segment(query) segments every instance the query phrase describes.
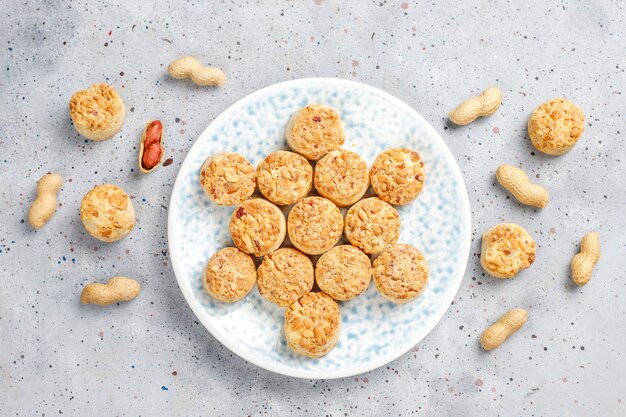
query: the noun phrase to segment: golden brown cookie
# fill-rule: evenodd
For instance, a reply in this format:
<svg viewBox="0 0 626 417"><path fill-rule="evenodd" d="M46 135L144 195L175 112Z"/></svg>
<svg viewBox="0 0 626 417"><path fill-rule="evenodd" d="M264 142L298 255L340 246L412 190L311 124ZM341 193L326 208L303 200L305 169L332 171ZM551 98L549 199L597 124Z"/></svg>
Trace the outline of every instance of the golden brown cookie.
<svg viewBox="0 0 626 417"><path fill-rule="evenodd" d="M406 148L395 148L385 151L378 155L373 165L370 173L371 183L375 193L383 200L391 204L398 205L403 205L415 199L423 189L425 178L425 169L423 161L418 153Z"/></svg>
<svg viewBox="0 0 626 417"><path fill-rule="evenodd" d="M93 237L105 242L113 242L121 239L127 236L133 229L135 222L135 213L133 205L130 198L127 193L119 187L109 184L103 184L95 187L84 196L80 208L80 217L87 232Z"/></svg>
<svg viewBox="0 0 626 417"><path fill-rule="evenodd" d="M290 305L285 314L284 330L288 346L298 353L313 358L318 358L324 356L334 348L338 341L340 326L340 311L336 302L329 296L321 291L307 294Z"/></svg>
<svg viewBox="0 0 626 417"><path fill-rule="evenodd" d="M123 124L125 116L125 106L123 100L111 85L103 84L94 84L86 90L82 90L73 94L69 103L70 115L77 132L88 139L97 141L101 141L113 137L121 128Z"/></svg>
<svg viewBox="0 0 626 417"><path fill-rule="evenodd" d="M521 226L511 223L503 223L495 226L491 229L484 233L482 238L481 259L481 264L487 273L497 278L512 278L522 270L527 268L535 261L535 242L529 234Z"/></svg>
<svg viewBox="0 0 626 417"><path fill-rule="evenodd" d="M342 124L338 113L333 109L329 107L317 104L313 104L305 107L294 113L289 120L286 127L286 136L288 144L293 151L298 153L310 160L318 160L331 150L338 149L344 144L345 136Z"/></svg>
<svg viewBox="0 0 626 417"><path fill-rule="evenodd" d="M263 261L258 269L258 289L260 294L265 298L281 307L287 307L292 303L301 297L310 292L313 286L314 278L314 271L312 262L308 257L296 249L290 248L281 248L264 256Z"/></svg>
<svg viewBox="0 0 626 417"><path fill-rule="evenodd" d="M372 267L372 272L377 290L383 297L392 302L402 304L413 300L421 295L428 281L429 270L427 262L421 252L412 246L407 244L396 244L378 256L374 261Z"/></svg>
<svg viewBox="0 0 626 417"><path fill-rule="evenodd" d="M334 246L341 236L344 224L340 210L330 201L322 197L307 197L296 204L289 213L288 220L288 231L290 239L294 246L306 254L313 255L317 255L325 252Z"/></svg>
<svg viewBox="0 0 626 417"><path fill-rule="evenodd" d="M286 236L286 223L284 215L278 207L269 201L262 199L251 199L243 202L233 211L230 222L229 227L234 244L243 251L258 257L263 256L279 248Z"/></svg>
<svg viewBox="0 0 626 417"><path fill-rule="evenodd" d="M256 173L254 167L246 158L239 154L231 152L223 152L211 156L205 160L200 170L200 183L204 191L209 198L217 204L226 206L239 204L248 198L253 194L256 187Z"/></svg>
<svg viewBox="0 0 626 417"><path fill-rule="evenodd" d="M344 301L352 299L367 290L371 279L371 263L369 257L359 249L351 245L340 245L331 249L320 257L316 264L315 271L315 280L320 289L336 300Z"/></svg>
<svg viewBox="0 0 626 417"><path fill-rule="evenodd" d="M581 136L584 130L584 114L582 109L578 107L568 100L563 98L556 98L544 103L535 109L528 121L528 133L532 143L535 148L540 151L550 155L561 155L567 152L573 148Z"/></svg>
<svg viewBox="0 0 626 417"><path fill-rule="evenodd" d="M230 303L241 300L251 291L255 284L257 275L255 265L253 259L247 254L237 248L227 247L218 251L212 255L205 269L203 277L203 285L206 292L214 298L220 301Z"/></svg>
<svg viewBox="0 0 626 417"><path fill-rule="evenodd" d="M396 243L399 237L400 231L400 216L394 207L377 197L372 197L360 201L351 207L346 214L345 223L345 233L347 238L351 244L359 248L368 254L375 254L387 249Z"/></svg>
<svg viewBox="0 0 626 417"><path fill-rule="evenodd" d="M270 154L260 163L257 169L257 180L260 192L267 199L278 205L289 205L295 203L308 195L312 187L313 169L309 162L301 155L287 151L278 151Z"/></svg>
<svg viewBox="0 0 626 417"><path fill-rule="evenodd" d="M314 182L316 188L320 195L330 200L338 206L343 207L349 206L360 200L366 192L369 186L369 177L367 165L363 159L357 154L348 150L339 149L330 152L317 162L315 169Z"/></svg>

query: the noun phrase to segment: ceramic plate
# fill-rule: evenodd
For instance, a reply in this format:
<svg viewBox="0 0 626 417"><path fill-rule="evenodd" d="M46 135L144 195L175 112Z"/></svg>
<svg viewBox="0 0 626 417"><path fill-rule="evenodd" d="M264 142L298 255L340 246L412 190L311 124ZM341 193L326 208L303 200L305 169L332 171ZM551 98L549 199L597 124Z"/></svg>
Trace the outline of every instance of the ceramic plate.
<svg viewBox="0 0 626 417"><path fill-rule="evenodd" d="M428 334L442 317L453 300L462 279L468 259L470 240L470 213L467 193L459 168L443 140L423 117L403 102L384 92L366 85L345 80L317 78L288 81L259 90L231 106L210 124L193 145L182 165L173 189L169 208L168 231L171 260L181 291L197 317L214 337L239 356L263 368L286 375L305 378L337 378L359 374L384 365L407 352ZM232 246L228 226L232 207L219 207L206 198L199 183L198 173L201 165L208 156L221 151L239 152L256 166L268 153L286 148L285 125L290 115L299 108L311 103L320 103L335 108L341 116L346 134L345 147L360 154L370 166L379 152L396 147L407 147L419 152L425 162L426 180L424 189L416 201L398 208L401 218L400 242L415 245L429 261L430 275L427 288L418 300L405 305L395 305L379 296L372 282L367 292L353 300L340 303L342 327L337 347L322 359L309 359L296 354L287 346L282 328L284 310L263 299L255 288L244 300L233 304L218 303L204 292L201 279L205 265L212 254L224 246Z"/></svg>

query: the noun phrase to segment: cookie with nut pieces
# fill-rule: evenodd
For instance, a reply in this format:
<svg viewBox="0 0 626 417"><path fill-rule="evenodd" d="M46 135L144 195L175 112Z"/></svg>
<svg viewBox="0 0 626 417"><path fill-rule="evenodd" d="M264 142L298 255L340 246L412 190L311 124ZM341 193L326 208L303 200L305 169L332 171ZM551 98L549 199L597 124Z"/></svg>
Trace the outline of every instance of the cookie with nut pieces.
<svg viewBox="0 0 626 417"><path fill-rule="evenodd" d="M375 193L383 200L390 204L399 205L403 205L415 199L419 195L423 188L426 174L424 164L419 154L415 151L405 148L393 148L385 151L378 155L374 163L370 172L371 183Z"/></svg>
<svg viewBox="0 0 626 417"><path fill-rule="evenodd" d="M311 358L318 358L324 356L334 348L338 341L341 317L338 305L330 296L322 292L310 292L290 305L285 313L284 326L285 336L289 347L298 353Z"/></svg>
<svg viewBox="0 0 626 417"><path fill-rule="evenodd" d="M313 169L308 160L301 155L287 151L277 151L268 155L257 167L257 179L259 190L263 196L272 202L278 205L289 205L295 203L308 195L312 188L313 174Z"/></svg>
<svg viewBox="0 0 626 417"><path fill-rule="evenodd" d="M199 173L200 183L206 195L217 204L226 206L239 204L248 198L254 193L256 186L256 172L253 165L244 157L238 153L230 152L223 152L208 157L202 165Z"/></svg>
<svg viewBox="0 0 626 417"><path fill-rule="evenodd" d="M89 88L77 92L72 95L69 105L70 115L77 132L88 139L98 141L109 139L115 135L121 128L123 124L125 116L125 106L123 100L114 87L103 83L91 85Z"/></svg>
<svg viewBox="0 0 626 417"><path fill-rule="evenodd" d="M535 259L535 242L525 229L518 225L513 223L503 223L495 226L483 234L480 263L488 274L497 278L512 278L521 271L530 267Z"/></svg>

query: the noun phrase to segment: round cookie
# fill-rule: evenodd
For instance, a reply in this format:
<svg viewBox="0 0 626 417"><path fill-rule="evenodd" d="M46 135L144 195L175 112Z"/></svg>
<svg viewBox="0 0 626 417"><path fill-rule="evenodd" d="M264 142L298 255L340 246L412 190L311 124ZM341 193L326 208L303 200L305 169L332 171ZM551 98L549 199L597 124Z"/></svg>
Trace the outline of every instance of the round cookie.
<svg viewBox="0 0 626 417"><path fill-rule="evenodd" d="M264 256L263 261L258 269L258 289L260 294L265 298L281 307L287 307L292 303L301 297L310 292L313 286L314 278L314 271L312 262L307 256L295 249L291 248L281 248Z"/></svg>
<svg viewBox="0 0 626 417"><path fill-rule="evenodd" d="M263 256L279 248L286 236L286 224L285 217L280 208L268 201L263 199L258 198L244 201L233 211L229 226L230 232L234 243L238 248L247 253L259 257Z"/></svg>
<svg viewBox="0 0 626 417"><path fill-rule="evenodd" d="M525 229L516 224L510 223L503 223L495 226L483 234L480 261L485 271L494 277L499 278L509 278L513 277L522 270L527 268L534 262L535 256L535 242Z"/></svg>
<svg viewBox="0 0 626 417"><path fill-rule="evenodd" d="M101 84L94 84L87 89L76 92L72 96L69 105L70 115L77 132L88 139L96 141L100 141L108 139L114 136L121 128L123 124L125 116L125 106L123 100L117 92L112 86L103 83Z"/></svg>
<svg viewBox="0 0 626 417"><path fill-rule="evenodd" d="M375 254L389 248L397 242L400 232L400 216L394 207L377 197L371 197L360 201L351 207L346 214L345 223L345 233L347 238L351 244L361 249L367 254Z"/></svg>
<svg viewBox="0 0 626 417"><path fill-rule="evenodd" d="M386 299L395 303L403 304L413 300L421 294L426 286L428 280L429 270L428 265L424 257L417 249L410 245L406 244L396 244L378 256L374 261L372 267L372 273L376 287L380 294Z"/></svg>
<svg viewBox="0 0 626 417"><path fill-rule="evenodd" d="M298 153L310 160L318 160L330 151L341 147L345 141L345 136L342 124L338 113L333 109L329 107L317 104L313 104L305 107L295 112L288 121L286 128L286 136L288 144L293 151Z"/></svg>
<svg viewBox="0 0 626 417"><path fill-rule="evenodd" d="M369 178L367 165L359 155L353 152L347 150L339 149L330 152L317 162L315 169L314 182L316 188L320 195L330 200L338 206L343 207L349 206L360 200L366 192L369 186Z"/></svg>
<svg viewBox="0 0 626 417"><path fill-rule="evenodd" d="M253 259L247 254L237 248L227 247L218 251L212 255L205 269L203 277L203 285L206 292L214 298L220 301L230 303L241 300L251 291L255 284L257 275L255 265Z"/></svg>
<svg viewBox="0 0 626 417"><path fill-rule="evenodd" d="M371 279L371 263L369 257L359 249L351 245L341 245L331 249L320 257L316 264L315 271L315 280L319 288L324 292L336 300L345 301L354 298L367 290Z"/></svg>
<svg viewBox="0 0 626 417"><path fill-rule="evenodd" d="M217 204L226 206L239 204L248 198L253 194L256 187L256 173L254 167L246 158L239 154L231 152L223 152L211 156L205 160L200 170L200 183L206 195Z"/></svg>
<svg viewBox="0 0 626 417"><path fill-rule="evenodd" d="M278 151L270 154L261 162L257 168L257 180L260 192L267 199L278 205L289 205L295 203L308 195L312 187L313 169L309 162L302 155L287 151Z"/></svg>
<svg viewBox="0 0 626 417"><path fill-rule="evenodd" d="M344 224L343 218L339 209L330 201L322 197L307 197L294 205L288 217L288 231L290 239L294 246L306 254L313 255L317 255L325 252L334 246L340 238L343 230Z"/></svg>
<svg viewBox="0 0 626 417"><path fill-rule="evenodd" d="M556 156L564 154L573 148L581 136L584 130L584 114L581 108L578 107L568 100L563 98L555 98L544 103L535 109L528 121L528 133L534 147L538 150L547 154Z"/></svg>
<svg viewBox="0 0 626 417"><path fill-rule="evenodd" d="M374 192L383 200L391 204L398 205L406 204L416 198L423 189L425 178L425 170L423 161L418 153L406 148L393 148L385 151L378 155L371 169L370 174L371 182Z"/></svg>
<svg viewBox="0 0 626 417"><path fill-rule="evenodd" d="M135 222L135 213L133 205L127 193L119 187L109 184L103 184L95 187L85 195L81 203L80 210L80 217L87 232L93 237L105 242L112 242L117 241L127 236L133 229Z"/></svg>
<svg viewBox="0 0 626 417"><path fill-rule="evenodd" d="M284 330L287 342L290 348L296 352L311 358L318 358L324 356L336 346L338 340L341 320L339 307L335 301L328 295L322 292L316 292L307 294L290 305L285 314Z"/></svg>

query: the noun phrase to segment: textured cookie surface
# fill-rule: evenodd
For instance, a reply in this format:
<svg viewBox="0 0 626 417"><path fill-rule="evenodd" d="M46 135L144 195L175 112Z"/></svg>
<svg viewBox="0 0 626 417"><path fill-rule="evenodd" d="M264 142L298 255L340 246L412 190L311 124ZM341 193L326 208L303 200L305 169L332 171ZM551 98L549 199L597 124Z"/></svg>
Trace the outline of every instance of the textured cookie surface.
<svg viewBox="0 0 626 417"><path fill-rule="evenodd" d="M387 249L397 242L400 232L400 216L394 207L377 197L372 197L360 201L351 207L346 214L345 223L345 233L347 238L351 244L359 248L368 254L375 254Z"/></svg>
<svg viewBox="0 0 626 417"><path fill-rule="evenodd" d="M314 358L323 356L335 347L338 340L340 325L340 312L337 303L328 295L322 292L309 293L290 305L285 314L285 335L288 345L296 352Z"/></svg>
<svg viewBox="0 0 626 417"><path fill-rule="evenodd" d="M200 183L206 195L218 205L234 205L239 204L245 200L253 194L256 186L256 175L254 167L246 158L239 154L230 152L224 152L212 156L206 159L200 170Z"/></svg>
<svg viewBox="0 0 626 417"><path fill-rule="evenodd" d="M384 298L396 303L406 303L418 297L423 291L426 286L428 280L429 270L427 262L421 252L412 246L407 244L397 244L384 252L375 259L372 266L372 272L375 284L377 289Z"/></svg>
<svg viewBox="0 0 626 417"><path fill-rule="evenodd" d="M98 141L108 139L117 133L121 127L123 123L125 115L125 107L122 99L117 92L112 86L105 84L95 84L87 89L76 92L71 98L69 106L70 110L70 115L77 131L82 135L89 139Z"/></svg>
<svg viewBox="0 0 626 417"><path fill-rule="evenodd" d="M275 204L263 199L251 199L245 201L234 210L230 222L229 227L234 244L243 251L258 257L262 256L277 249L282 243L286 234L286 225L285 218L281 210Z"/></svg>
<svg viewBox="0 0 626 417"><path fill-rule="evenodd" d="M294 206L289 214L288 221L288 231L290 239L294 246L303 252L310 255L317 255L325 252L335 245L341 236L344 224L343 218L340 211L334 203L322 197L307 197L299 202Z"/></svg>
<svg viewBox="0 0 626 417"><path fill-rule="evenodd" d="M302 156L293 152L283 151L278 151L270 154L260 163L257 169L257 178L259 189L263 196L274 203L280 205L286 205L293 204L307 196L312 187L313 169L309 162Z"/></svg>
<svg viewBox="0 0 626 417"><path fill-rule="evenodd" d="M286 307L298 299L311 291L314 280L314 271L312 262L307 256L295 249L289 248L281 248L266 255L258 270L258 289L260 294L268 300L273 302L282 307Z"/></svg>
<svg viewBox="0 0 626 417"><path fill-rule="evenodd" d="M371 278L371 263L369 258L362 250L350 245L341 245L331 249L320 257L316 264L315 271L315 280L320 289L336 300L344 301L349 300L361 294L368 288Z"/></svg>
<svg viewBox="0 0 626 417"><path fill-rule="evenodd" d="M525 229L516 224L510 223L504 223L495 226L491 229L484 233L482 240L481 259L481 264L487 273L495 277L500 278L510 278L514 276L522 270L527 268L535 261L535 242Z"/></svg>
<svg viewBox="0 0 626 417"><path fill-rule="evenodd" d="M292 150L311 160L318 160L330 151L341 147L345 141L345 136L342 124L338 114L333 108L317 104L313 104L305 107L293 114L287 123L286 132L287 141Z"/></svg>
<svg viewBox="0 0 626 417"><path fill-rule="evenodd" d="M533 144L537 150L552 155L560 155L572 149L581 136L584 130L584 114L582 110L567 99L561 98L557 98L544 103L535 109L528 122L528 133Z"/></svg>
<svg viewBox="0 0 626 417"><path fill-rule="evenodd" d="M111 242L119 240L123 238L129 234L133 228L135 223L135 213L134 208L129 196L119 187L109 184L103 184L95 187L84 196L80 208L80 216L86 230L90 235L104 242Z"/></svg>
<svg viewBox="0 0 626 417"><path fill-rule="evenodd" d="M227 302L234 302L243 299L251 290L255 284L257 275L255 265L253 259L247 254L237 248L227 247L216 252L210 259L205 269L203 277L203 283L205 291L214 298L220 301Z"/></svg>
<svg viewBox="0 0 626 417"><path fill-rule="evenodd" d="M425 170L423 161L418 153L406 148L393 148L385 151L377 156L370 173L372 187L377 195L383 200L391 204L398 205L406 204L416 198L422 190L425 182Z"/></svg>
<svg viewBox="0 0 626 417"><path fill-rule="evenodd" d="M348 150L341 149L330 152L317 162L315 170L314 182L317 190L321 196L327 198L340 207L350 206L358 201L366 192L369 186L369 178L367 165L363 159L356 153Z"/></svg>

